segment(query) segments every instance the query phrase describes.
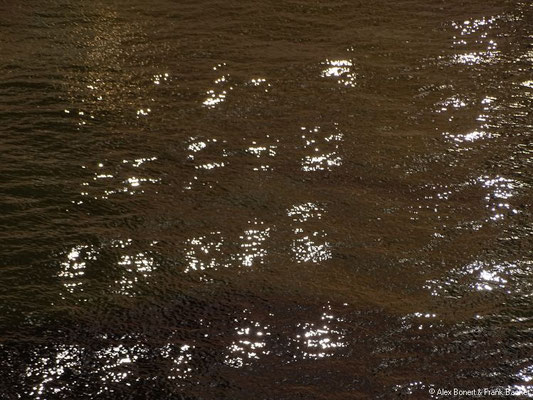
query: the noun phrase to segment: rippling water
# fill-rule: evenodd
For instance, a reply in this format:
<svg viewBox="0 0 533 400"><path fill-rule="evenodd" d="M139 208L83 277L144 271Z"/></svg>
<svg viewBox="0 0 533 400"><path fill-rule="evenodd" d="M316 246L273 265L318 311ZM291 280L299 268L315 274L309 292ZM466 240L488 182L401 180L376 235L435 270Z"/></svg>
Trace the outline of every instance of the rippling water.
<svg viewBox="0 0 533 400"><path fill-rule="evenodd" d="M257 399L446 398L431 389L502 389L533 398L533 220L531 209L533 178L533 6L528 1L288 1L48 0L21 2L2 0L0 4L0 388L2 399Z"/></svg>

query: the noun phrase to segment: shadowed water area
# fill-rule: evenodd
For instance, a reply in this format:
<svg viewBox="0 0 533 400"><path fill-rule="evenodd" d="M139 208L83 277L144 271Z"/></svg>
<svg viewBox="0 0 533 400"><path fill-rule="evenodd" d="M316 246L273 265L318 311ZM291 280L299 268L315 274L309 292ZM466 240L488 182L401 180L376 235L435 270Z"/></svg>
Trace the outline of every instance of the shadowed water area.
<svg viewBox="0 0 533 400"><path fill-rule="evenodd" d="M450 398L430 391L445 388L508 390L524 397L533 396L533 138L533 5L527 1L475 0L324 1L112 0L0 1L0 399L329 399Z"/></svg>

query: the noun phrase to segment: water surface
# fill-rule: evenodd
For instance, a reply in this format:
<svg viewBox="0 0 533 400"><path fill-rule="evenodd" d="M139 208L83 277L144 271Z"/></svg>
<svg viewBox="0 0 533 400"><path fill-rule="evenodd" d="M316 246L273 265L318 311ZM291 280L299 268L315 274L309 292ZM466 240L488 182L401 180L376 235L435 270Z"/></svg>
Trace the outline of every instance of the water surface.
<svg viewBox="0 0 533 400"><path fill-rule="evenodd" d="M533 196L533 6L527 1L291 1L49 0L22 2L2 0L0 8L0 395L7 399L265 399L446 398L429 394L431 389L505 389L533 398L533 226L531 203Z"/></svg>

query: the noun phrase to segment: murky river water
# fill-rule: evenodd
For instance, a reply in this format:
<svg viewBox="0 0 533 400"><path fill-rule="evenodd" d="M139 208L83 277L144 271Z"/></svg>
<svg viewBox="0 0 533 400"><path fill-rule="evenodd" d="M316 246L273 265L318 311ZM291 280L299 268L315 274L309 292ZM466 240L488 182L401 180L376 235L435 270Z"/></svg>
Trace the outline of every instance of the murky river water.
<svg viewBox="0 0 533 400"><path fill-rule="evenodd" d="M0 398L7 399L260 399L450 398L438 389L511 390L514 394L533 397L533 217L530 209L533 196L533 6L528 1L316 1L60 0L26 1L1 0L0 11Z"/></svg>

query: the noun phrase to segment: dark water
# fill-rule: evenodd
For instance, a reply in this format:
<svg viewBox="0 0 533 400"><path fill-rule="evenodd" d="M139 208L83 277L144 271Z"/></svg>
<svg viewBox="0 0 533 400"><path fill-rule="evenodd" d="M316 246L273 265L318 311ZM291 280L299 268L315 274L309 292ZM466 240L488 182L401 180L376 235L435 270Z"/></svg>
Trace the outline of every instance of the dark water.
<svg viewBox="0 0 533 400"><path fill-rule="evenodd" d="M56 0L26 1L0 0L0 398L7 399L322 399L457 398L430 393L431 389L508 390L522 397L533 396L533 138L533 5L527 1L425 1L286 1Z"/></svg>

